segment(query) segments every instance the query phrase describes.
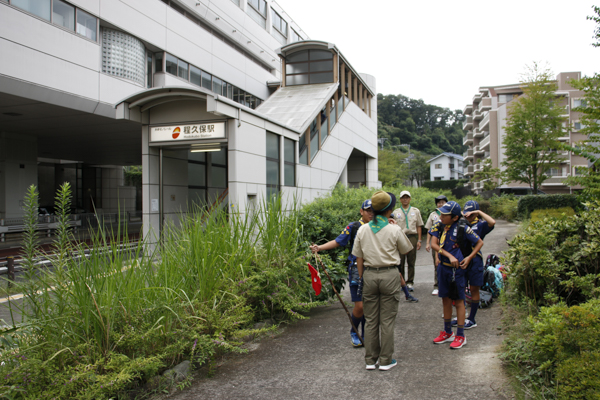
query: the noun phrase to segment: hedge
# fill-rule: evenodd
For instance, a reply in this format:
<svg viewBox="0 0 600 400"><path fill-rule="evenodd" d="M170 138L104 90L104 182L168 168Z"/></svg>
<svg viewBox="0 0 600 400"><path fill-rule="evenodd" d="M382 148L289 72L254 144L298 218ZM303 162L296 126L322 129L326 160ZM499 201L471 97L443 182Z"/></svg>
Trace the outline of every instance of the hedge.
<svg viewBox="0 0 600 400"><path fill-rule="evenodd" d="M532 211L543 209L552 209L566 207L570 207L577 211L581 210L584 208L579 200L578 200L576 195L568 194L555 194L553 195L528 195L520 197L518 204L518 215L522 218L529 218Z"/></svg>
<svg viewBox="0 0 600 400"><path fill-rule="evenodd" d="M462 180L449 180L427 181L423 182L422 186L426 188L436 190L436 189L447 190L451 190L457 187L463 186L469 180L460 179Z"/></svg>

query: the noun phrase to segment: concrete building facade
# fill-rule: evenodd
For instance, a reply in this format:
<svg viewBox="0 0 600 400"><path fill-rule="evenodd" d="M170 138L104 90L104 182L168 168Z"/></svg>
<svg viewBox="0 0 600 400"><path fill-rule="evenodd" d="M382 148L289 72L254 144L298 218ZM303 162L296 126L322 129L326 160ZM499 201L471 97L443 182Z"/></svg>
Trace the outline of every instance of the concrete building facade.
<svg viewBox="0 0 600 400"><path fill-rule="evenodd" d="M281 193L288 202L295 198L307 201L329 191L338 181L351 186L379 186L377 174L377 118L375 77L357 72L334 44L311 39L274 0L0 0L0 49L6 62L0 63L0 220L21 217L24 191L31 183L39 186L41 203L51 201L51 194L64 180L73 183L75 211L117 212L136 208L141 203L145 233L157 233L166 221L175 221L194 204L223 204L239 212L273 193ZM142 166L142 201L136 201L136 192L124 181L123 166Z"/></svg>
<svg viewBox="0 0 600 400"><path fill-rule="evenodd" d="M465 170L465 176L470 178L478 171L482 169L485 161L490 159L493 167L503 169L501 164L505 159L503 145L506 122L510 103L523 93L520 83L505 85L480 87L470 103L466 105L463 111L465 118L463 129L468 131L462 143L469 147L463 156L468 165ZM556 96L560 99L559 106L564 108L564 116L566 120L563 125L567 134L559 139L564 143L573 144L584 139L584 135L577 132L582 127L579 122L580 114L572 109L580 105L583 98L583 92L575 89L569 84L570 80L581 78L581 72L562 72L557 75L556 81L557 87ZM548 171L550 178L543 182L539 189L547 193L570 193L576 188L565 185L563 180L577 172L577 166L587 166L587 160L570 152L559 152L563 159L562 163ZM511 188L527 188L523 183L515 182L498 186L502 190L507 190ZM484 182L470 182L471 189L478 194L483 191Z"/></svg>

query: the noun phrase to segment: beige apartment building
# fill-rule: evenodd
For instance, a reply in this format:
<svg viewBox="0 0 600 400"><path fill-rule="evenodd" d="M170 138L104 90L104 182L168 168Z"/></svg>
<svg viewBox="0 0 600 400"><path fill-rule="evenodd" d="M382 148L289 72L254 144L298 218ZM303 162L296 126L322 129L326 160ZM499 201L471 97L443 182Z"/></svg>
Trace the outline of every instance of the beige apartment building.
<svg viewBox="0 0 600 400"><path fill-rule="evenodd" d="M519 83L506 85L480 87L479 92L474 95L471 103L467 104L463 110L466 119L463 124L463 128L467 133L463 140L464 145L469 147L463 156L469 167L465 167L465 177L472 178L475 172L482 169L486 160L491 158L493 167L504 169L500 166L505 157L503 145L507 115L511 102L523 93ZM566 134L559 139L566 143L574 143L583 140L586 136L577 132L581 129L580 114L571 110L580 105L583 98L583 92L575 89L569 84L570 80L581 78L581 72L563 72L558 74L556 79L557 87L556 95L562 99L561 104L564 108L564 115L567 119L564 124ZM576 172L578 167L587 166L587 159L565 151L559 153L563 158L564 162L546 172L551 177L544 182L539 189L546 193L570 193L579 187L571 187L564 184L564 180ZM527 188L526 184L514 182L509 184L497 186L500 190L508 192L515 188ZM470 182L471 189L478 194L483 191L484 182Z"/></svg>

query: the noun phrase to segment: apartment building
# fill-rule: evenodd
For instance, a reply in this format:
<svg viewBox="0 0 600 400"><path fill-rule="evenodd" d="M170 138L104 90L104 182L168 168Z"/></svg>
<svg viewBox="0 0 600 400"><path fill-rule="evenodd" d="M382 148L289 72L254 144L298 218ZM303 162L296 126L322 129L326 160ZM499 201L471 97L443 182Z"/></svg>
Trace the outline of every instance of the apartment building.
<svg viewBox="0 0 600 400"><path fill-rule="evenodd" d="M471 178L477 171L482 169L485 161L491 159L493 167L503 169L501 164L504 159L503 141L505 134L506 121L510 104L515 99L523 93L520 84L480 87L470 103L466 105L463 112L466 117L462 127L467 133L462 143L469 149L462 155L468 165L465 169L465 176ZM584 139L584 135L577 132L582 127L579 121L580 113L571 110L580 105L583 97L583 92L575 89L569 84L570 80L581 78L581 72L562 72L557 75L556 82L557 86L556 95L560 100L559 105L564 108L565 124L565 136L559 139L563 142L572 144ZM565 185L564 180L573 174L577 173L577 167L587 166L587 159L565 151L558 153L563 157L563 162L546 173L551 176L538 188L546 193L569 193L576 188ZM528 187L524 183L516 182L498 186L502 189ZM483 182L470 182L471 188L474 192L479 193L483 191Z"/></svg>
<svg viewBox="0 0 600 400"><path fill-rule="evenodd" d="M5 62L0 63L0 220L21 217L23 195L30 184L38 185L42 204L51 201L55 188L66 180L74 189L74 209L79 212L118 212L135 208L135 192L124 183L123 166L142 165L142 211L145 234L153 230L157 237L164 222L175 221L194 204L218 203L242 213L272 193L281 193L288 202L293 198L308 201L331 190L336 183L377 187L377 118L375 77L357 72L334 43L311 39L274 0L0 0L0 48Z"/></svg>

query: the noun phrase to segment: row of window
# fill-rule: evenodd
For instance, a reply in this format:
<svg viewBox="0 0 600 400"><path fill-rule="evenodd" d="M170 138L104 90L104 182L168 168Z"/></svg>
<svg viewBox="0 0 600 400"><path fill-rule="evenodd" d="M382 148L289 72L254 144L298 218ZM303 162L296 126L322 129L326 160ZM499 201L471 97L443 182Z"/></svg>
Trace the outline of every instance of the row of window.
<svg viewBox="0 0 600 400"><path fill-rule="evenodd" d="M333 53L327 50L303 50L286 56L286 86L301 85L333 82L334 78Z"/></svg>
<svg viewBox="0 0 600 400"><path fill-rule="evenodd" d="M251 16L259 25L266 29L267 11L267 4L266 0L248 0L247 14ZM286 45L288 36L288 23L271 7L271 12L272 26L275 30L272 30L272 36L276 38L282 45ZM304 39L292 29L291 30L292 42L300 41ZM239 7L239 0L233 0Z"/></svg>
<svg viewBox="0 0 600 400"><path fill-rule="evenodd" d="M188 12L175 2L168 0L160 0L175 10L183 15L190 20L195 23L220 40L221 40L252 61L270 73L273 73L273 68L265 64L260 60L244 50L244 49L233 41L223 35L209 25L198 18L194 15L192 13Z"/></svg>
<svg viewBox="0 0 600 400"><path fill-rule="evenodd" d="M218 94L229 98L237 102L253 109L257 107L262 103L261 99L248 93L237 87L228 83L213 75L168 53L161 52L154 55L156 61L155 72L165 72L179 77L195 85L212 91ZM148 87L152 87L151 76L148 77ZM149 66L152 61L149 59ZM149 71L153 70L149 67Z"/></svg>
<svg viewBox="0 0 600 400"><path fill-rule="evenodd" d="M344 96L336 103L334 98L331 99L312 122L309 128L308 137L306 132L299 137L299 163L309 165L309 158L311 162L334 127L346 106L350 103L349 99ZM329 106L329 120L327 116L327 109Z"/></svg>
<svg viewBox="0 0 600 400"><path fill-rule="evenodd" d="M295 186L295 144L293 140L280 136L267 131L266 138L266 169L267 195L270 196L276 194L280 191L281 181L280 161L281 147L283 144L283 176L284 186Z"/></svg>
<svg viewBox="0 0 600 400"><path fill-rule="evenodd" d="M435 169L442 169L442 165L444 164L435 164ZM449 167L450 169L454 169L455 168L455 164L451 163L450 162ZM460 163L457 165L460 167L462 167L462 164Z"/></svg>
<svg viewBox="0 0 600 400"><path fill-rule="evenodd" d="M0 0L52 23L74 32L93 41L97 41L97 36L98 22L97 18L61 0Z"/></svg>

